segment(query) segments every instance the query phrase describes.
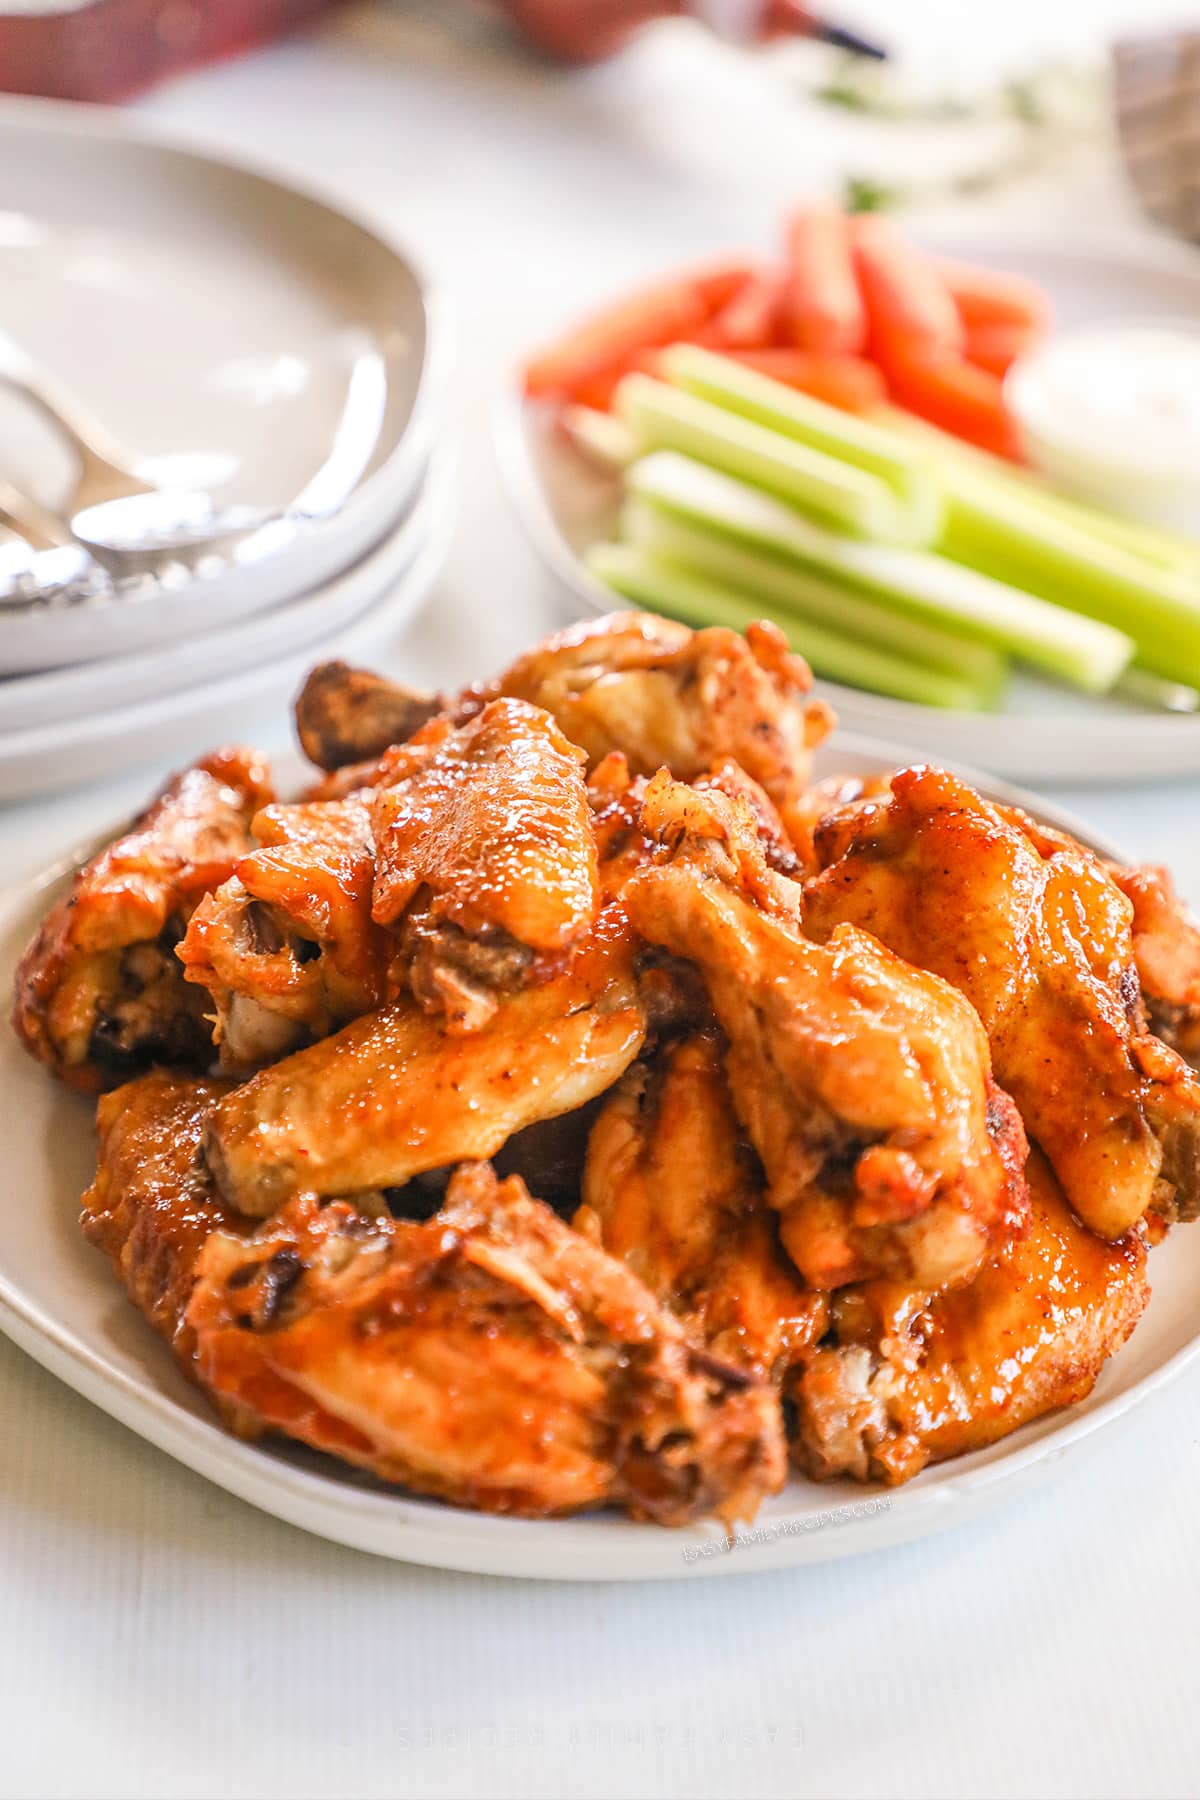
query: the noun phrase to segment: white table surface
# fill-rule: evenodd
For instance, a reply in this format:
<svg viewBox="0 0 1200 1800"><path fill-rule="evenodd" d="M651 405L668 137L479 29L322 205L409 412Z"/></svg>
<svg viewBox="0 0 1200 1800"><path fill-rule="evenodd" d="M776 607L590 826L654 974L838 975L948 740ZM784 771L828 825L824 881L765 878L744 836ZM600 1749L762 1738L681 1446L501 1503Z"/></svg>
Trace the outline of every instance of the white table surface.
<svg viewBox="0 0 1200 1800"><path fill-rule="evenodd" d="M642 1587L527 1585L408 1569L327 1545L257 1514L145 1447L0 1340L0 1793L9 1796L377 1796L1190 1795L1200 1790L1200 1732L1194 1696L1200 1547L1200 1371L1042 1489L979 1524L908 1549L796 1572ZM857 152L838 119L801 108L778 80L684 28L666 27L617 64L585 75L552 74L447 26L448 7L351 13L318 35L161 89L140 110L201 143L256 153L375 209L419 250L452 295L462 340L452 422L465 472L466 514L432 611L393 652L393 665L419 679L452 681L494 666L563 616L507 513L487 443L489 402L509 357L600 286L717 245L764 239L787 198L822 185ZM1197 786L1058 794L1142 857L1169 859L1200 901ZM147 791L148 775L0 813L0 875L15 880ZM1096 153L990 205L1005 222L1136 226L1112 166ZM1020 0L970 24L970 54L985 67L1031 45L1070 47L1141 14L1136 2L1051 8ZM907 8L902 34L932 56L964 9L925 2ZM901 32L893 7L859 4L856 17Z"/></svg>

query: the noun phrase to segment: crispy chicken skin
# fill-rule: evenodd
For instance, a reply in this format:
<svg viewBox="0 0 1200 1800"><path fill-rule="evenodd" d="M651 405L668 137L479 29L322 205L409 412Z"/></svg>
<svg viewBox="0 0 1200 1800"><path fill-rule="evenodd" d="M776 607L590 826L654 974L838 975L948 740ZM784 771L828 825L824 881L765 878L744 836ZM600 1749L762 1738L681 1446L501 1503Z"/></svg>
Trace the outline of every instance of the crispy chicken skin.
<svg viewBox="0 0 1200 1800"><path fill-rule="evenodd" d="M212 1049L201 998L187 990L173 950L202 896L226 880L250 843L249 820L271 796L267 765L252 751L234 749L215 753L174 777L132 828L81 868L67 894L52 907L16 972L13 1024L28 1050L68 1084L91 1093L113 1085L152 1062L203 1063Z"/></svg>
<svg viewBox="0 0 1200 1800"><path fill-rule="evenodd" d="M255 817L252 828L258 847L238 860L234 875L200 903L176 952L187 981L207 990L215 1015L215 1037L223 1070L244 1075L382 1004L389 941L370 916L375 865L369 813L360 799L336 802L268 806Z"/></svg>
<svg viewBox="0 0 1200 1800"><path fill-rule="evenodd" d="M742 1137L723 1072L723 1046L715 1033L686 1038L652 1065L641 1063L629 1071L603 1105L590 1136L576 1227L623 1261L714 1353L777 1383L827 1328L829 1300L804 1285L780 1245L777 1219L767 1204L761 1167Z"/></svg>
<svg viewBox="0 0 1200 1800"><path fill-rule="evenodd" d="M833 1343L813 1351L793 1395L797 1424L794 1453L808 1473L818 1478L843 1475L898 1484L928 1464L982 1448L1049 1411L1081 1401L1090 1392L1105 1361L1127 1340L1149 1298L1145 1246L1136 1231L1108 1243L1078 1223L1044 1159L1034 1151L1027 1165L1033 1205L1030 1229L1007 1242L970 1283L931 1298L884 1281L844 1290L833 1298Z"/></svg>
<svg viewBox="0 0 1200 1800"><path fill-rule="evenodd" d="M873 933L899 955L946 978L969 999L987 1029L997 1078L1016 1100L1031 1135L1043 1148L1079 1217L1103 1236L1116 1240L1152 1206L1169 1216L1192 1217L1200 1206L1200 1081L1181 1059L1144 1029L1130 932L1132 909L1092 855L1067 847L1043 857L1023 832L960 780L940 770L917 768L896 773L886 797L827 815L815 837L824 872L805 886L804 926L823 941L849 924Z"/></svg>
<svg viewBox="0 0 1200 1800"><path fill-rule="evenodd" d="M620 911L610 909L560 976L506 998L487 1027L468 1036L453 1036L407 997L258 1073L215 1109L205 1138L206 1156L227 1201L245 1213L265 1217L294 1192L346 1196L399 1186L421 1172L494 1155L517 1130L577 1108L611 1085L639 1052L647 1028L633 973L634 947Z"/></svg>
<svg viewBox="0 0 1200 1800"><path fill-rule="evenodd" d="M409 982L416 998L428 1011L444 1013L448 1030L477 1031L496 1011L497 994L552 973L593 924L599 902L597 856L580 753L548 714L520 700L500 698L460 727L440 717L384 758L370 804L376 851L372 917L402 934Z"/></svg>
<svg viewBox="0 0 1200 1800"><path fill-rule="evenodd" d="M1133 952L1148 1020L1155 1034L1190 1061L1200 1061L1200 926L1176 891L1170 874L1164 867L1128 865L1097 859L1132 907L1131 927ZM1050 858L1065 851L1092 855L1066 833L1045 825L1017 807L1001 807L1002 815L1021 829L1043 857Z"/></svg>
<svg viewBox="0 0 1200 1800"><path fill-rule="evenodd" d="M490 1511L540 1516L611 1504L671 1525L714 1511L728 1520L748 1517L783 1481L785 1456L779 1407L769 1388L690 1344L679 1325L626 1268L567 1227L515 1179L500 1184L485 1164L457 1172L440 1213L426 1224L367 1218L342 1202L320 1207L310 1195L292 1201L250 1239L216 1231L204 1247L187 1317L201 1378L214 1393L267 1426L422 1493Z"/></svg>
<svg viewBox="0 0 1200 1800"><path fill-rule="evenodd" d="M442 696L406 688L378 674L355 668L338 659L318 665L309 673L295 703L295 723L300 746L311 763L329 772L378 756L391 746L405 742L447 704Z"/></svg>
<svg viewBox="0 0 1200 1800"><path fill-rule="evenodd" d="M1016 1111L991 1082L986 1038L974 1013L947 984L910 966L863 932L846 927L823 946L807 940L796 925L799 886L768 870L749 810L715 789L701 794L661 775L647 791L642 824L672 850L669 863L650 865L628 883L623 901L640 935L697 964L730 1047L726 1066L736 1109L763 1163L787 1250L809 1285L823 1290L881 1275L934 1288L967 1275L1021 1219L1027 1199L1019 1171L1025 1147Z"/></svg>
<svg viewBox="0 0 1200 1800"><path fill-rule="evenodd" d="M647 613L625 611L569 628L526 654L492 682L467 690L447 706L447 715L460 722L500 695L519 698L552 714L569 740L583 749L591 766L613 751L623 752L633 775L652 775L662 765L684 780L699 776L724 759L732 759L767 792L789 829L809 783L812 750L830 731L833 717L823 702L806 698L812 679L806 664L789 652L783 635L767 622L751 626L745 636L720 627L697 631ZM317 793L331 796L375 783L380 773L376 762L392 739L380 743L376 709L363 707L361 734L353 734L354 685L378 679L345 669L342 745L348 752L338 774ZM396 690L395 723L403 722L410 699L408 690ZM298 718L302 740L310 731L309 710L302 695ZM322 680L328 699L338 682L330 672Z"/></svg>
<svg viewBox="0 0 1200 1800"><path fill-rule="evenodd" d="M199 1254L212 1232L220 1228L235 1236L250 1227L221 1206L198 1153L207 1114L229 1089L228 1082L186 1078L156 1070L102 1096L97 1111L99 1146L97 1173L81 1202L83 1236L109 1256L116 1274L132 1302L171 1346L186 1372L195 1378L195 1339L185 1320Z"/></svg>

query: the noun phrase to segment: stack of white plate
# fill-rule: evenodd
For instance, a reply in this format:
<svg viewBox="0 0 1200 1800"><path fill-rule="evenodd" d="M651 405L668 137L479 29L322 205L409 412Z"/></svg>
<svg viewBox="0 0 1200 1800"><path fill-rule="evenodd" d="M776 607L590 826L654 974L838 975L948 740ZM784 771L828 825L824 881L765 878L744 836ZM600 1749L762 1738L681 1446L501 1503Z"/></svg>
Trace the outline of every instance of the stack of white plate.
<svg viewBox="0 0 1200 1800"><path fill-rule="evenodd" d="M0 109L0 164L13 174L0 223L0 327L72 390L139 459L138 472L168 489L204 487L218 508L244 504L283 513L302 505L310 522L259 536L249 550L158 578L84 582L62 594L32 588L0 605L0 800L81 783L138 763L186 756L220 740L276 730L308 666L324 657L378 655L428 597L450 542L457 493L449 452L437 446L447 349L424 283L403 253L334 207L260 174L198 157L137 132L123 116L82 114L46 103L6 102ZM0 395L0 473L49 500L71 468L10 395Z"/></svg>

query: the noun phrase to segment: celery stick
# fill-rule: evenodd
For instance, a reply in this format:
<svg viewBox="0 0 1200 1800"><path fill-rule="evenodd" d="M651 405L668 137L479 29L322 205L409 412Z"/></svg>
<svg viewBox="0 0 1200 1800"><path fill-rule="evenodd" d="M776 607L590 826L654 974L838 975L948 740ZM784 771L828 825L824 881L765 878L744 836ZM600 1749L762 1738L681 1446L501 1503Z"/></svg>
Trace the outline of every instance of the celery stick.
<svg viewBox="0 0 1200 1800"><path fill-rule="evenodd" d="M856 591L870 593L906 612L944 625L1012 654L1090 693L1105 693L1131 658L1134 644L1126 635L938 556L901 548L850 541L819 528L773 498L683 456L661 451L636 463L627 473L627 490L654 506L779 559L841 580Z"/></svg>
<svg viewBox="0 0 1200 1800"><path fill-rule="evenodd" d="M1116 546L1097 541L1089 532L986 479L958 472L948 482L948 514L938 549L946 556L972 569L986 570L1036 596L1124 631L1136 641L1138 662L1155 674L1195 685L1200 681L1200 584L1173 570L1156 569Z"/></svg>
<svg viewBox="0 0 1200 1800"><path fill-rule="evenodd" d="M917 545L929 544L938 535L945 505L932 456L905 437L878 424L835 408L728 358L694 346L675 345L660 355L659 367L666 380L692 394L886 481L914 526L904 541Z"/></svg>
<svg viewBox="0 0 1200 1800"><path fill-rule="evenodd" d="M564 409L562 416L563 426L579 450L599 467L614 471L621 469L635 458L636 449L632 435L621 422L610 414L583 405L573 405Z"/></svg>
<svg viewBox="0 0 1200 1800"><path fill-rule="evenodd" d="M908 542L905 512L890 487L881 479L644 375L629 375L619 384L614 403L616 414L635 436L640 455L658 449L675 450L747 481L818 516L824 523L862 538Z"/></svg>
<svg viewBox="0 0 1200 1800"><path fill-rule="evenodd" d="M1156 711L1181 714L1200 714L1200 690L1152 675L1135 666L1124 672L1112 690L1114 696Z"/></svg>
<svg viewBox="0 0 1200 1800"><path fill-rule="evenodd" d="M943 479L952 478L956 470L997 482L1030 502L1123 549L1158 568L1176 570L1182 574L1200 575L1200 540L1122 515L1114 514L1063 493L1035 470L1002 460L899 408L884 408L873 415L874 423L900 435L928 453Z"/></svg>
<svg viewBox="0 0 1200 1800"><path fill-rule="evenodd" d="M817 674L846 684L918 704L954 710L980 710L990 697L969 681L869 646L855 639L785 614L775 618L794 649L805 657ZM592 574L627 599L679 618L696 627L724 625L740 631L763 616L763 609L734 590L702 579L677 566L659 560L632 545L605 544L594 547L585 558Z"/></svg>
<svg viewBox="0 0 1200 1800"><path fill-rule="evenodd" d="M622 536L657 561L678 566L798 618L966 680L994 702L1002 693L1007 673L1006 659L992 647L935 623L907 616L888 605L810 570L793 567L634 499L627 504L622 520Z"/></svg>

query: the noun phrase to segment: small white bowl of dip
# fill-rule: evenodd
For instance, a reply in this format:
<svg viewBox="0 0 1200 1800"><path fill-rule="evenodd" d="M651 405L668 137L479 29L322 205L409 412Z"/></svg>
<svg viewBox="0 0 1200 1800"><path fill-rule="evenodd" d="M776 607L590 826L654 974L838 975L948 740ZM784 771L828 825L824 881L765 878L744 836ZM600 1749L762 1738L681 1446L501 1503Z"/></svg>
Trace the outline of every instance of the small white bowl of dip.
<svg viewBox="0 0 1200 1800"><path fill-rule="evenodd" d="M1093 326L1060 332L1013 364L1005 383L1005 396L1016 419L1029 460L1063 490L1114 512L1180 531L1200 533L1200 323L1168 320Z"/></svg>

